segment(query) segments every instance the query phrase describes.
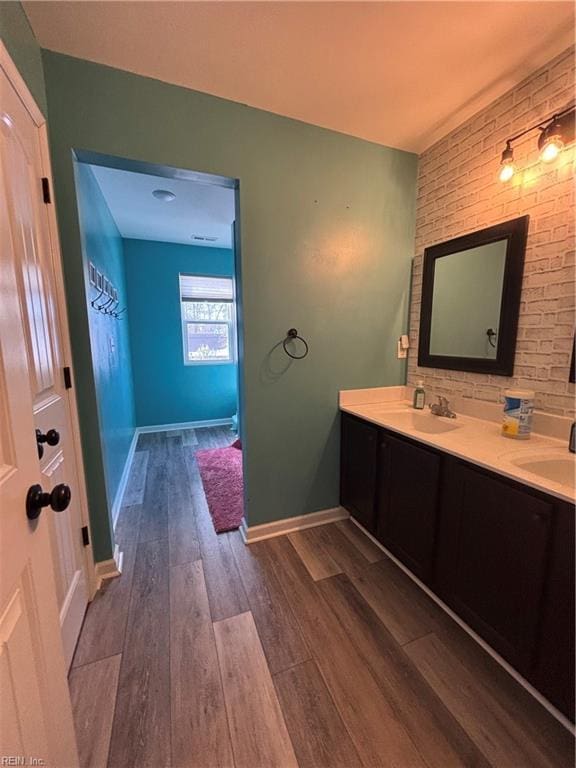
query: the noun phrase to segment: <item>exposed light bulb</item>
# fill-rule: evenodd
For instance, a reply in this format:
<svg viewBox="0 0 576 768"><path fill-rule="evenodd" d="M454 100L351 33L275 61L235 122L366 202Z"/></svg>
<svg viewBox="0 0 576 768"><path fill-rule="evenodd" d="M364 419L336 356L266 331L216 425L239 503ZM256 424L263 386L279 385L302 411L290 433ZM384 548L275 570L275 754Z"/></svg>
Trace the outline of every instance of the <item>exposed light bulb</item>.
<svg viewBox="0 0 576 768"><path fill-rule="evenodd" d="M513 161L513 151L509 142L507 142L506 147L502 153L501 160L501 166L499 174L499 180L502 182L507 182L512 178L515 172L515 167Z"/></svg>
<svg viewBox="0 0 576 768"><path fill-rule="evenodd" d="M515 172L515 168L513 162L505 162L501 167L499 174L499 180L502 182L506 182L510 180L513 176Z"/></svg>
<svg viewBox="0 0 576 768"><path fill-rule="evenodd" d="M556 159L565 146L562 138L558 135L547 138L542 147L540 155L541 160L546 163L551 163Z"/></svg>

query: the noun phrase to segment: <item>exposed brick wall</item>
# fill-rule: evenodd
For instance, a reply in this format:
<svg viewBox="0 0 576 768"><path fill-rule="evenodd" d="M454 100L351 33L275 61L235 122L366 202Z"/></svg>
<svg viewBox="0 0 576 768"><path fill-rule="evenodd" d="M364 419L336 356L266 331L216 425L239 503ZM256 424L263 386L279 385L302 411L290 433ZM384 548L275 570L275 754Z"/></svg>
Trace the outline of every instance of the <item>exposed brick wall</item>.
<svg viewBox="0 0 576 768"><path fill-rule="evenodd" d="M574 170L576 166L576 150L569 146L552 165L542 164L538 158L536 131L514 145L515 160L521 171L505 185L497 179L500 157L506 139L573 102L575 81L574 48L571 48L425 151L420 159L410 329L412 347L408 362L408 383L413 384L421 377L432 394L442 393L489 401L498 401L503 390L514 385L536 390L536 408L561 415L574 415L574 384L567 383L575 321L575 283ZM423 254L425 247L525 214L530 215L514 374L512 378L417 367L417 353Z"/></svg>

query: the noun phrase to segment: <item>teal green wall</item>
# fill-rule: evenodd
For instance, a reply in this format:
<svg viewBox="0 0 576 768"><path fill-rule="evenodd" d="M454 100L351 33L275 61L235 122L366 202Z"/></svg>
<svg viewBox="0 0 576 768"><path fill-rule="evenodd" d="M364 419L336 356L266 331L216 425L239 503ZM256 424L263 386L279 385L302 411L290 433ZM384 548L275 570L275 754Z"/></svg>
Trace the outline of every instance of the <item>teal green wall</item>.
<svg viewBox="0 0 576 768"><path fill-rule="evenodd" d="M98 270L110 280L118 291L121 306L125 306L127 297L124 265L123 242L91 168L86 164L76 163L75 169L79 218L81 227L81 240L89 323L92 370L96 395L99 428L98 433L83 434L84 451L87 456L85 463L89 493L89 503L95 550L102 555L104 551L103 542L110 541L110 533L102 523L104 502L108 513L104 521L110 523L110 517L130 448L135 426L131 359L127 315L116 318L98 311L90 305L90 301L98 296L98 291L88 284L88 263L92 262ZM91 459L92 445L99 439L104 472L106 499L102 499L98 483L98 473ZM100 541L100 531L103 528L104 535Z"/></svg>
<svg viewBox="0 0 576 768"><path fill-rule="evenodd" d="M3 0L0 3L0 36L19 71L44 115L47 113L46 99L43 68L40 48L33 33L24 10L19 2L7 2Z"/></svg>
<svg viewBox="0 0 576 768"><path fill-rule="evenodd" d="M417 156L391 149L176 86L44 50L52 156L77 375L86 380L88 332L82 275L71 149L76 148L239 178L243 357L240 361L248 525L310 512L338 505L338 389L404 383L405 365L395 357L396 339L406 327L410 265L413 246ZM308 358L290 364L278 346L288 327L296 326L311 344Z"/></svg>
<svg viewBox="0 0 576 768"><path fill-rule="evenodd" d="M184 365L183 345L179 293L179 273L234 276L234 256L232 250L170 243L124 239L124 249L129 315L130 339L134 380L134 395L137 426L153 425L229 418L237 411L237 366L222 364Z"/></svg>

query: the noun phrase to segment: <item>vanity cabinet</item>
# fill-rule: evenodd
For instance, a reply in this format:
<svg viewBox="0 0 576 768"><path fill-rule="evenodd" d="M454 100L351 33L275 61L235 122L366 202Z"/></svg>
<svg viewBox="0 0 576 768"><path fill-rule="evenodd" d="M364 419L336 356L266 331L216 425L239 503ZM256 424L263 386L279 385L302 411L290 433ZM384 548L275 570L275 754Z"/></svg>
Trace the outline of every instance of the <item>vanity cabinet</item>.
<svg viewBox="0 0 576 768"><path fill-rule="evenodd" d="M376 537L424 582L429 584L431 580L433 561L439 484L440 456L436 453L381 431L379 445L378 486L376 524Z"/></svg>
<svg viewBox="0 0 576 768"><path fill-rule="evenodd" d="M344 414L341 426L341 464L340 493L341 503L360 524L371 533L375 533L375 506L377 467L378 428L369 423Z"/></svg>
<svg viewBox="0 0 576 768"><path fill-rule="evenodd" d="M536 496L523 488L466 463L447 457L438 533L436 567L436 590L445 602L451 607L499 653L516 668L525 674L532 668L535 659L540 615L546 580L555 504L550 499Z"/></svg>
<svg viewBox="0 0 576 768"><path fill-rule="evenodd" d="M343 412L341 452L341 504L400 561L566 716L574 720L574 505L387 430Z"/></svg>
<svg viewBox="0 0 576 768"><path fill-rule="evenodd" d="M534 685L539 690L566 715L573 719L575 702L574 676L575 670L575 510L573 505L565 502L558 502L553 527L548 578L545 589L536 663L533 671L529 677Z"/></svg>

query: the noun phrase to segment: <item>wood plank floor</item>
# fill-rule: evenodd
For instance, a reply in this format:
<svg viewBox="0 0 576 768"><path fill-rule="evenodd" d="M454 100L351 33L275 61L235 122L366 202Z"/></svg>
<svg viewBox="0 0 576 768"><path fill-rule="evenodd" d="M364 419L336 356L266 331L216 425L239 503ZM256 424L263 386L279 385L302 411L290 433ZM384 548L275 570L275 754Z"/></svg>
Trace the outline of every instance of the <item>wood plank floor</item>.
<svg viewBox="0 0 576 768"><path fill-rule="evenodd" d="M71 668L70 685L82 768L456 768L567 768L573 765L573 742L570 735L348 520L245 546L238 532L216 535L209 516L194 451L223 446L233 441L228 427L145 434L140 437L115 535L124 552L123 576L106 584L89 607Z"/></svg>

